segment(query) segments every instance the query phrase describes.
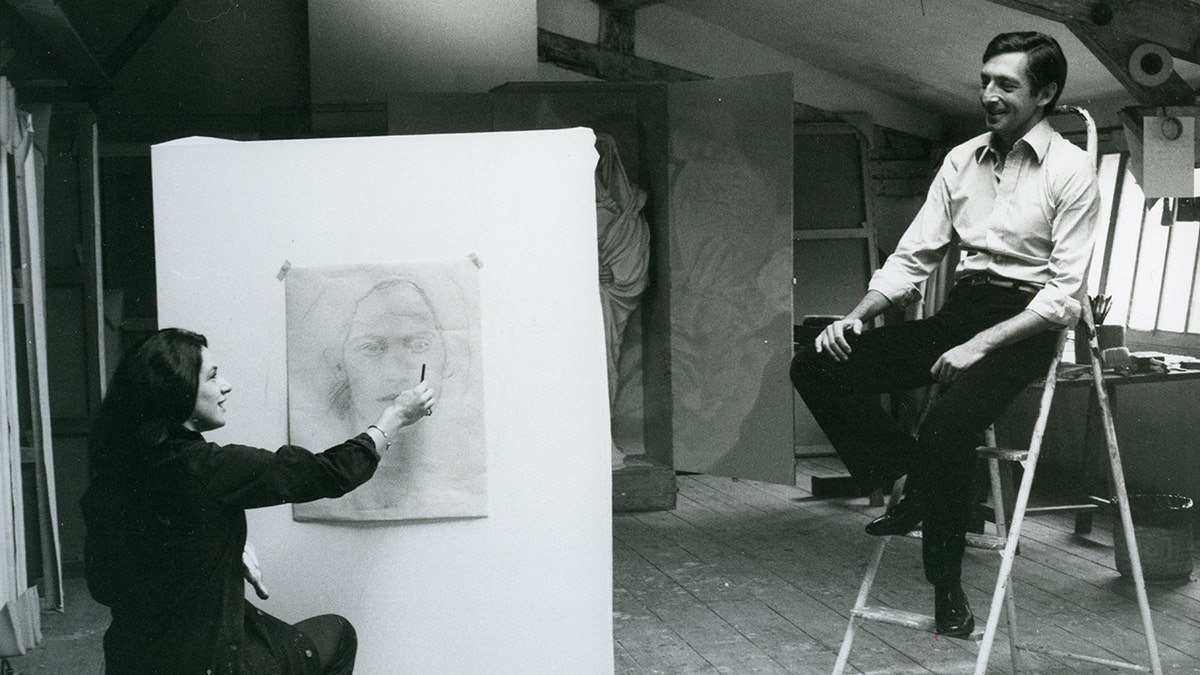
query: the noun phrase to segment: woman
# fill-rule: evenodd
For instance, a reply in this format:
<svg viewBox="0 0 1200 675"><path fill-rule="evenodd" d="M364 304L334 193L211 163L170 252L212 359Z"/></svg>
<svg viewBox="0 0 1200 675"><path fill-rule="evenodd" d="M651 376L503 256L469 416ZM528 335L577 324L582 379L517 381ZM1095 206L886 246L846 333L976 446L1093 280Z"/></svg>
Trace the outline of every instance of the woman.
<svg viewBox="0 0 1200 675"><path fill-rule="evenodd" d="M225 401L232 388L222 377L202 335L174 328L160 330L133 348L119 364L97 418L89 446L92 480L82 502L86 525L85 560L89 590L97 600L111 608L112 622L103 639L107 673L351 673L357 646L354 630L341 616L325 615L290 625L255 608L244 597L245 509L341 496L368 480L399 429L420 420L431 412L435 397L424 381L398 395L374 423L358 435L317 455L291 445L274 452L238 445L221 446L206 442L200 434L225 425Z"/></svg>

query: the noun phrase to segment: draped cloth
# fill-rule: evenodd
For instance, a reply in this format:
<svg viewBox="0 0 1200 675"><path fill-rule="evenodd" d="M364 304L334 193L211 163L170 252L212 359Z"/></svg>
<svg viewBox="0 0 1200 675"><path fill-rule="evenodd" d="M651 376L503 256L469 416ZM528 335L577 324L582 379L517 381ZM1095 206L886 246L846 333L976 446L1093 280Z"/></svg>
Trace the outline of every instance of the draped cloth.
<svg viewBox="0 0 1200 675"><path fill-rule="evenodd" d="M637 306L638 298L646 287L649 258L649 229L642 212L647 195L629 181L618 154L615 140L609 135L598 133L596 143L599 158L595 175L598 252L601 275L600 292L606 337L608 381L610 408L615 404L620 383L618 365L623 335L629 316ZM612 447L614 469L622 465L624 455L614 442Z"/></svg>

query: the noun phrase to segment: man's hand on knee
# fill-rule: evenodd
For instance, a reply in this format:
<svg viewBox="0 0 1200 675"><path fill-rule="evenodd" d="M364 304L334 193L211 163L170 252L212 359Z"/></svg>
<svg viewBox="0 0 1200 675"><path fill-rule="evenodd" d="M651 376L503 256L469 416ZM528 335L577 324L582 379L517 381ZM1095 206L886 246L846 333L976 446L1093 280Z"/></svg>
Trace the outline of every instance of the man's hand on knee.
<svg viewBox="0 0 1200 675"><path fill-rule="evenodd" d="M863 322L858 319L839 319L827 325L814 341L815 348L817 353L828 353L835 361L844 361L850 358L851 349L846 337L848 330L857 336L863 332Z"/></svg>
<svg viewBox="0 0 1200 675"><path fill-rule="evenodd" d="M939 357L930 370L932 376L935 381L944 386L950 384L955 380L966 370L983 358L988 353L972 341L968 341L945 352Z"/></svg>

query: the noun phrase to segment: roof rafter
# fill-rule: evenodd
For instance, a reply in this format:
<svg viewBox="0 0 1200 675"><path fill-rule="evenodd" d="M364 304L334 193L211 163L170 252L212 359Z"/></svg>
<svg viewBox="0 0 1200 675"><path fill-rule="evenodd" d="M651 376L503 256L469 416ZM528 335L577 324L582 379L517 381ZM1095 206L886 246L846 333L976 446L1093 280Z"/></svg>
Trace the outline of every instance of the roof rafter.
<svg viewBox="0 0 1200 675"><path fill-rule="evenodd" d="M1066 24L1072 23L1097 27L1113 28L1142 41L1157 43L1168 49L1174 58L1200 63L1200 5L1190 0L1066 0L989 0L993 3Z"/></svg>
<svg viewBox="0 0 1200 675"><path fill-rule="evenodd" d="M610 11L621 10L635 10L643 7L661 3L663 0L593 0L596 4L602 8Z"/></svg>
<svg viewBox="0 0 1200 675"><path fill-rule="evenodd" d="M55 0L5 0L8 4L46 45L57 58L68 75L86 89L94 91L109 88L111 81L107 73L84 42L67 16Z"/></svg>
<svg viewBox="0 0 1200 675"><path fill-rule="evenodd" d="M132 59L179 3L180 0L156 0L149 4L142 16L126 36L104 59L105 70L113 77L120 72Z"/></svg>
<svg viewBox="0 0 1200 675"><path fill-rule="evenodd" d="M1128 64L1131 56L1143 40L1118 31L1068 21L1067 27L1101 62L1141 105L1189 105L1194 102L1195 93L1191 86L1177 73L1172 72L1169 78L1160 85L1148 87L1136 81L1130 73Z"/></svg>
<svg viewBox="0 0 1200 675"><path fill-rule="evenodd" d="M1196 92L1175 72L1163 84L1147 87L1135 81L1129 71L1129 58L1140 43L1151 42L1166 48L1173 58L1200 63L1200 5L1189 0L1039 0L989 0L990 2L1065 24L1137 100L1144 105L1193 104Z"/></svg>

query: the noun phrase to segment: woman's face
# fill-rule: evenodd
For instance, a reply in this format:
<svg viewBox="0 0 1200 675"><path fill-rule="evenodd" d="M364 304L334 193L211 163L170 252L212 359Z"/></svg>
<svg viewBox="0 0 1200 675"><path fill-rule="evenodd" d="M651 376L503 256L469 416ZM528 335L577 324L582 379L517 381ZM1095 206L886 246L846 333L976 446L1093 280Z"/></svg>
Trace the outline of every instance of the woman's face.
<svg viewBox="0 0 1200 675"><path fill-rule="evenodd" d="M432 311L425 299L412 284L403 282L371 291L357 306L343 348L343 362L349 386L352 407L359 420L373 420L400 392L412 388L420 381L423 367L426 381L433 383L440 381L441 369L445 359L445 347Z"/></svg>
<svg viewBox="0 0 1200 675"><path fill-rule="evenodd" d="M232 389L231 385L218 373L218 367L207 347L201 347L201 365L195 407L189 419L184 423L185 427L197 432L203 432L219 428L225 425L225 399Z"/></svg>

